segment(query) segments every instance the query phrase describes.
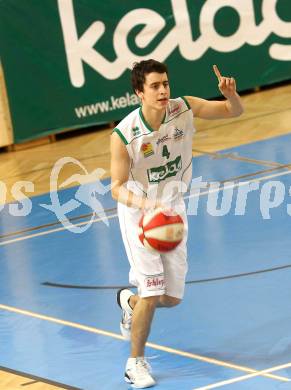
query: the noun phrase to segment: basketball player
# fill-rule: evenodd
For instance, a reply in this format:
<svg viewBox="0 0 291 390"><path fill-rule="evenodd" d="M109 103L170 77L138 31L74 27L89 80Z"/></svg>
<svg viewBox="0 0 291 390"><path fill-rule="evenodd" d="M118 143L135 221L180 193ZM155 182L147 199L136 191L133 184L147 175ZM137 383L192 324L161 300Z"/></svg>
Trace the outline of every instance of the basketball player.
<svg viewBox="0 0 291 390"><path fill-rule="evenodd" d="M212 67L218 79L218 86L226 101L210 101L192 96L188 96L171 99L167 66L152 59L134 64L131 77L133 89L141 101L141 107L136 109L124 118L114 130L111 139L111 159L112 197L118 201L118 213L121 232L130 265L129 282L137 287L138 295L127 289L120 290L117 294L117 301L122 310L122 319L120 325L122 335L131 342L131 355L128 359L125 370L125 380L135 388L145 388L153 386L155 382L151 374L150 367L144 356L145 344L149 334L152 321L156 307L172 307L178 305L183 298L187 268L186 234L181 244L174 250L165 254L152 253L141 244L138 237L138 224L143 212L158 207L171 208L178 211L184 221L187 231L187 221L183 195L190 183L192 175L192 139L194 132L193 117L208 119L229 118L241 115L243 111L242 102L236 91L236 84L234 78L222 77L217 67Z"/></svg>

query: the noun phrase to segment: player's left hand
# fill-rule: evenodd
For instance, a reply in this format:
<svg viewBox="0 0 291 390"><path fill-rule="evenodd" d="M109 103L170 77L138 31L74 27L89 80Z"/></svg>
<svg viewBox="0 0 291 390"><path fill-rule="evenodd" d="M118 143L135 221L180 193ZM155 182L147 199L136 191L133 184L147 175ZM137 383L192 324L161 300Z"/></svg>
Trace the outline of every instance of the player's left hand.
<svg viewBox="0 0 291 390"><path fill-rule="evenodd" d="M232 77L223 77L220 72L217 66L215 65L213 65L213 69L215 74L216 74L218 81L218 87L224 97L228 99L234 96L236 92L236 83L234 78Z"/></svg>

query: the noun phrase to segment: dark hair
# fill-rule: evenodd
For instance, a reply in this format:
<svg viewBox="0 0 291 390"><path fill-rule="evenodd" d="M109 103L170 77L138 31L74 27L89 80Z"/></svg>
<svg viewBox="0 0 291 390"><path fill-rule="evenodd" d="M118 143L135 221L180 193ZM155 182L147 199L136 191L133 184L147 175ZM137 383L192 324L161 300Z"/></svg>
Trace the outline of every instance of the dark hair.
<svg viewBox="0 0 291 390"><path fill-rule="evenodd" d="M166 73L168 77L168 69L166 65L165 64L152 59L148 59L150 60L146 60L139 62L134 62L133 67L131 75L131 81L134 92L137 90L139 91L143 91L144 89L144 84L146 75L152 72L162 73Z"/></svg>

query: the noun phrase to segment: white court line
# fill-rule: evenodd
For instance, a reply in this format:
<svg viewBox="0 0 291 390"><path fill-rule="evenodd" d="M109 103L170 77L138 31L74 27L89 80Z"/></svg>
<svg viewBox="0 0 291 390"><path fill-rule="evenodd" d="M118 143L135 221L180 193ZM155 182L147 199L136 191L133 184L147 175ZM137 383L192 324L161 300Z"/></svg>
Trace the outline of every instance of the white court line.
<svg viewBox="0 0 291 390"><path fill-rule="evenodd" d="M34 318L70 327L113 338L124 341L126 340L119 334L88 326L68 321L63 320L53 317L48 316L14 307L0 304L0 310L4 310L15 313L20 314ZM234 364L227 362L199 355L156 344L148 342L145 345L154 349L184 357L205 362L216 365L234 369L241 371L252 373L257 373L257 371L251 368ZM289 378L284 377L270 374L263 374L261 375L273 379L285 382L289 382Z"/></svg>
<svg viewBox="0 0 291 390"><path fill-rule="evenodd" d="M65 227L61 227L59 228L53 229L46 231L33 234L6 241L0 242L0 246L2 246L21 241L37 237L42 236L61 231L67 230L67 228ZM93 223L105 220L111 219L118 216L116 215L118 214L114 214L103 218L97 218L92 220L91 222ZM84 221L77 224L74 226L81 226L88 223L88 221Z"/></svg>
<svg viewBox="0 0 291 390"><path fill-rule="evenodd" d="M205 386L197 388L192 389L194 390L207 390L216 388L220 387L234 383L241 381L247 380L248 379L277 371L283 369L291 367L291 362L281 365L277 366L267 369L259 371L255 373L249 374L231 379L215 383L215 384ZM287 380L291 382L291 379Z"/></svg>
<svg viewBox="0 0 291 390"><path fill-rule="evenodd" d="M195 193L191 195L184 197L184 199L188 199L199 196L200 195L206 195L209 193L219 192L219 191L228 189L233 188L235 188L243 186L250 184L248 183L258 182L272 178L273 178L286 175L291 174L291 170L287 170L289 171L286 171L275 174L252 179L247 181L244 181L233 184L230 185L217 188L207 191L207 190L198 194Z"/></svg>
<svg viewBox="0 0 291 390"><path fill-rule="evenodd" d="M291 174L291 170L275 174L261 177L249 180L236 183L230 185L217 188L199 193L195 193L191 195L185 196L184 199L188 199L209 194L209 193L213 193L232 188L235 188L247 185L253 182L258 182L269 179L286 175ZM5 241L0 242L0 246L3 246L14 243L41 236L47 235L53 233L62 231L67 230L66 227L62 227L50 230L25 236ZM91 222L94 223L110 219L117 217L117 213L106 217L93 219ZM76 224L73 226L81 226L89 222L85 221Z"/></svg>

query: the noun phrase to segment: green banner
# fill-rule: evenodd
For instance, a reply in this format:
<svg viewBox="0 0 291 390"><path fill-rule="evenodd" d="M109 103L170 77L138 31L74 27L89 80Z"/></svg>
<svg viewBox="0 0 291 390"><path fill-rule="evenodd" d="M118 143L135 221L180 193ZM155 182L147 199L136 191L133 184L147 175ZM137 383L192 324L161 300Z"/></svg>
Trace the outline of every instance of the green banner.
<svg viewBox="0 0 291 390"><path fill-rule="evenodd" d="M148 0L144 1L128 0L124 2L89 0L0 0L0 51L8 92L15 138L17 142L68 129L109 122L120 119L137 106L138 102L130 87L130 69L135 61L151 58L166 62L170 71L171 95L175 97L182 95L194 95L208 98L218 96L217 82L212 70L212 64L217 64L224 75L236 77L239 91L284 80L291 79L291 0Z"/></svg>

